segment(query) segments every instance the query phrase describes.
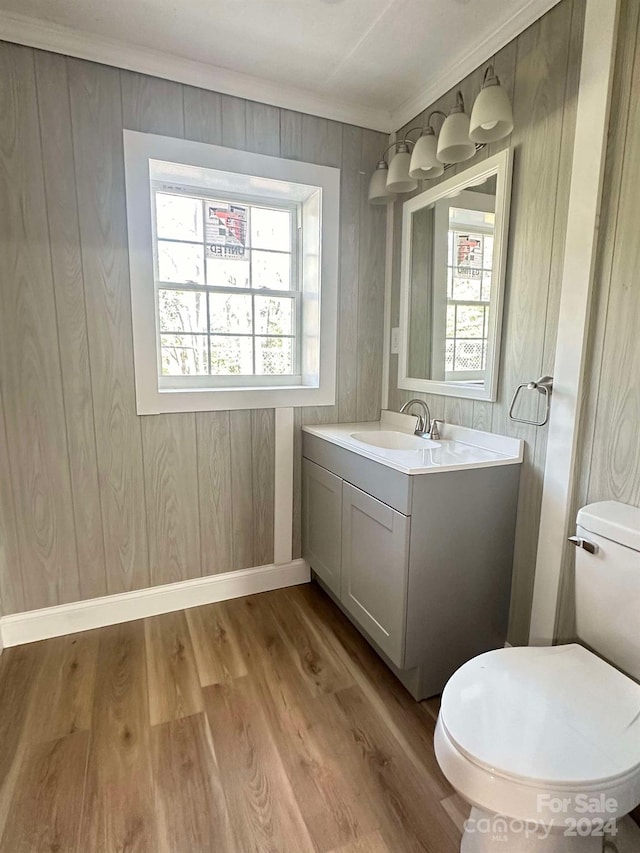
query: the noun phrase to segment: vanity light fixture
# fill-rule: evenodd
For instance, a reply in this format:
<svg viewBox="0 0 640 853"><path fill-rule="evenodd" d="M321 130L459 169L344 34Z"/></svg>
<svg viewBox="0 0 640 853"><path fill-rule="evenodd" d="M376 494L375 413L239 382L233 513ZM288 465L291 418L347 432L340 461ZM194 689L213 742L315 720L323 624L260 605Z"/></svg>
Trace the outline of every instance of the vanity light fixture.
<svg viewBox="0 0 640 853"><path fill-rule="evenodd" d="M442 127L439 135L436 155L438 160L443 163L453 164L462 162L474 156L476 150L474 142L469 138L470 120L464 109L464 102L462 93L458 91L455 105L451 109Z"/></svg>
<svg viewBox="0 0 640 853"><path fill-rule="evenodd" d="M437 115L446 120L446 115L442 111L434 110L429 114L426 125L422 130L422 134L415 144L411 158L409 175L417 180L424 179L430 179L441 176L444 171L444 164L439 161L436 156L437 146L437 139L434 129L431 124L432 118Z"/></svg>
<svg viewBox="0 0 640 853"><path fill-rule="evenodd" d="M493 65L489 65L485 72L481 90L476 99L471 114L469 135L470 139L477 143L487 143L502 139L511 133L514 125L512 109L508 94L500 84L499 79L495 73Z"/></svg>
<svg viewBox="0 0 640 853"><path fill-rule="evenodd" d="M465 113L464 101L461 91L456 92L456 102L447 115L439 110L434 110L428 115L426 126L411 128L405 132L404 138L389 145L378 162L369 184L369 203L376 205L389 204L395 200L396 194L411 192L417 188L418 181L439 178L449 166L471 159L477 151L488 143L504 138L512 132L514 126L512 109L509 97L495 73L494 66L490 63L485 72L481 90L474 103L471 118ZM444 120L438 137L432 125L432 119L436 114ZM422 133L415 143L406 137L416 129ZM386 155L392 149L397 149L388 163Z"/></svg>

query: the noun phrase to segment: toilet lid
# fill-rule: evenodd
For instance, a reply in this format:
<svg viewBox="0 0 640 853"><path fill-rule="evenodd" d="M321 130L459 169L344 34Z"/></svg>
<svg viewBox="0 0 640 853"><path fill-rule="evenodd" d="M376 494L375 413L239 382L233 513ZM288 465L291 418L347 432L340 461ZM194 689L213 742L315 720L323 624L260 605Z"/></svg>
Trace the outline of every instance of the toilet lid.
<svg viewBox="0 0 640 853"><path fill-rule="evenodd" d="M506 648L480 655L462 666L449 680L442 695L441 721L454 744L471 760L497 774L539 784L580 785L617 779L640 767L640 686L611 666L578 644L544 648Z"/></svg>

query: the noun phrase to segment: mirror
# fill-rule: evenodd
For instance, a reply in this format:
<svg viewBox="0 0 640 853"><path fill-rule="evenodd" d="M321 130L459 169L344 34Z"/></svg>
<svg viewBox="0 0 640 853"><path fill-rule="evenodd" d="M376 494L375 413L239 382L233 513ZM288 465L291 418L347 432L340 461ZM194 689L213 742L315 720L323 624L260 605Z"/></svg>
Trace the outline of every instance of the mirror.
<svg viewBox="0 0 640 853"><path fill-rule="evenodd" d="M512 161L511 150L506 150L412 198L403 205L399 387L408 390L495 401L497 397L498 364L504 290Z"/></svg>

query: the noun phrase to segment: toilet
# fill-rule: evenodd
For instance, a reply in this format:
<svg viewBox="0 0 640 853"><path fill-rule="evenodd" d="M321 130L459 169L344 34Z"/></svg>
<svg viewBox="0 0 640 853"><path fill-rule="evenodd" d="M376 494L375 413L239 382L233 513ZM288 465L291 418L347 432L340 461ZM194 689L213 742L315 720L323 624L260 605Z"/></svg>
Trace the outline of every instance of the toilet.
<svg viewBox="0 0 640 853"><path fill-rule="evenodd" d="M576 598L576 631L580 643L549 647L506 648L488 652L467 662L451 676L444 690L435 735L435 750L439 765L452 786L472 807L462 840L461 853L538 853L599 853L603 850L640 851L640 833L630 818L621 819L640 803L640 540L640 509L610 501L589 505L578 512L575 580Z"/></svg>

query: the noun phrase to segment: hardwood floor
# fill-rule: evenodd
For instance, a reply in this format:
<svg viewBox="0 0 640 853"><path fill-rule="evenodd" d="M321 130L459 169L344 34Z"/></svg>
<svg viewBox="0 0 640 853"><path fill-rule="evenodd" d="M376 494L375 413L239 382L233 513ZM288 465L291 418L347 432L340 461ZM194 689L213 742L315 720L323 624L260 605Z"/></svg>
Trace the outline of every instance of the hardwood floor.
<svg viewBox="0 0 640 853"><path fill-rule="evenodd" d="M336 607L315 585L305 585L5 650L0 660L0 849L3 853L148 851L152 853L414 853L457 853L467 808L440 774L431 745L438 701L415 703Z"/></svg>

